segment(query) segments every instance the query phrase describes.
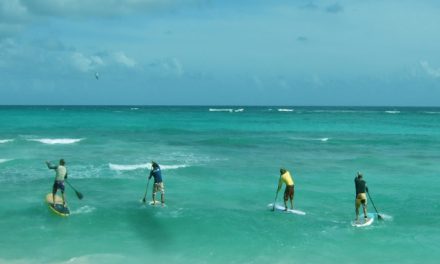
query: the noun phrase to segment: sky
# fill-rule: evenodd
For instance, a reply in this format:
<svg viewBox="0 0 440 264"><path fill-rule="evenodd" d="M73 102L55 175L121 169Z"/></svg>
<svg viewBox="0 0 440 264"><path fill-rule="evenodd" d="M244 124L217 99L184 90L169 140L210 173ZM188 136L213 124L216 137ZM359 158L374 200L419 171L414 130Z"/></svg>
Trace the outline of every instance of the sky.
<svg viewBox="0 0 440 264"><path fill-rule="evenodd" d="M320 106L440 106L440 1L374 0L329 1L322 0L130 0L0 0L0 105L249 105Z"/></svg>

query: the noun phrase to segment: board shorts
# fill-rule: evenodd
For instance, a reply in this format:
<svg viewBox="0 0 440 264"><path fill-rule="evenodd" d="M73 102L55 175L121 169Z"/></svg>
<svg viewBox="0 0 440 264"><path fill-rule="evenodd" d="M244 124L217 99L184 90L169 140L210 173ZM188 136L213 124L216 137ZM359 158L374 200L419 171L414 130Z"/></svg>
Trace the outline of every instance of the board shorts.
<svg viewBox="0 0 440 264"><path fill-rule="evenodd" d="M361 204L367 205L367 200L366 193L359 193L356 197L355 204L356 208L359 208Z"/></svg>
<svg viewBox="0 0 440 264"><path fill-rule="evenodd" d="M164 186L163 182L159 182L161 183L154 183L153 188L153 194L157 193L155 192L159 192L163 194L164 194Z"/></svg>
<svg viewBox="0 0 440 264"><path fill-rule="evenodd" d="M63 194L65 190L64 182L62 181L55 181L53 185L53 188L52 193L56 194L54 193L56 193L59 188Z"/></svg>
<svg viewBox="0 0 440 264"><path fill-rule="evenodd" d="M289 185L291 186L286 186L284 194L284 201L287 201L290 197L290 200L293 200L294 192L294 185Z"/></svg>

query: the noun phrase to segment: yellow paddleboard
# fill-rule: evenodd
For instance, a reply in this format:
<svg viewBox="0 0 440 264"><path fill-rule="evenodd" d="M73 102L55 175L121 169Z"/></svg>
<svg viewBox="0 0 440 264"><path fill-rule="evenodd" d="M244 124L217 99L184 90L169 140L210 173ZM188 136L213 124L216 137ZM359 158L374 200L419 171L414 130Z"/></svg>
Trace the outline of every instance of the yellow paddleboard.
<svg viewBox="0 0 440 264"><path fill-rule="evenodd" d="M54 205L52 193L50 193L46 195L46 203L47 203L49 208L56 214L62 216L69 216L70 212L69 208L68 207L63 205L63 202L61 197L57 195L55 195L55 203Z"/></svg>

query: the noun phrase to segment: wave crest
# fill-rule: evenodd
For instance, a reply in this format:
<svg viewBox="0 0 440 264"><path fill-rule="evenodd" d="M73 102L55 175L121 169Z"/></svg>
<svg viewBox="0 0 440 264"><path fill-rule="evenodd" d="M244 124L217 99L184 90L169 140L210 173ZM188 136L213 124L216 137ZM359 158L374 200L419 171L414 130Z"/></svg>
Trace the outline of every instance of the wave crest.
<svg viewBox="0 0 440 264"><path fill-rule="evenodd" d="M96 210L96 208L91 206L86 205L84 206L83 206L71 212L71 214L83 214L90 213Z"/></svg>
<svg viewBox="0 0 440 264"><path fill-rule="evenodd" d="M151 169L151 163L139 164L115 164L109 163L109 167L111 170L122 171L128 171L140 169ZM165 170L169 170L183 168L188 167L188 165L182 164L180 165L160 165L161 169Z"/></svg>
<svg viewBox="0 0 440 264"><path fill-rule="evenodd" d="M230 108L210 108L209 111L212 112L233 112L234 110Z"/></svg>
<svg viewBox="0 0 440 264"><path fill-rule="evenodd" d="M0 139L0 144L2 144L14 141L14 139Z"/></svg>
<svg viewBox="0 0 440 264"><path fill-rule="evenodd" d="M28 139L28 141L33 141L51 145L56 144L73 144L79 142L83 140L83 138L76 139L72 138L62 138L56 139L46 138L42 138L40 139Z"/></svg>

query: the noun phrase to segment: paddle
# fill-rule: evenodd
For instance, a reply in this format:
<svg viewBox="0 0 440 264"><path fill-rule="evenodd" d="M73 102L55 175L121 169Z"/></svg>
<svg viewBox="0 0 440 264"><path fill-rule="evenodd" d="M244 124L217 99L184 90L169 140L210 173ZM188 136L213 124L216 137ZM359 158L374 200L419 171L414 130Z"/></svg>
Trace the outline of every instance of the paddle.
<svg viewBox="0 0 440 264"><path fill-rule="evenodd" d="M272 211L275 211L275 207L277 198L279 191L278 187L277 190L275 198L273 205ZM281 180L281 176L280 174L280 178Z"/></svg>
<svg viewBox="0 0 440 264"><path fill-rule="evenodd" d="M79 200L80 198L80 201L83 197L83 194L78 191L66 180L64 181L67 182L67 183L75 192Z"/></svg>
<svg viewBox="0 0 440 264"><path fill-rule="evenodd" d="M384 219L382 217L378 212L377 208L376 208L374 203L370 195L369 191L367 191L368 196L376 212L378 216L379 221L380 220Z"/></svg>
<svg viewBox="0 0 440 264"><path fill-rule="evenodd" d="M273 205L272 211L275 211L275 207L278 194L278 190L277 190Z"/></svg>
<svg viewBox="0 0 440 264"><path fill-rule="evenodd" d="M150 180L149 178L147 184L146 188L145 193L142 200L143 203L146 203L146 197L147 193Z"/></svg>

